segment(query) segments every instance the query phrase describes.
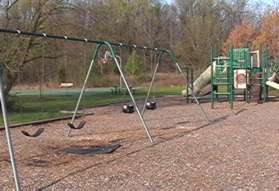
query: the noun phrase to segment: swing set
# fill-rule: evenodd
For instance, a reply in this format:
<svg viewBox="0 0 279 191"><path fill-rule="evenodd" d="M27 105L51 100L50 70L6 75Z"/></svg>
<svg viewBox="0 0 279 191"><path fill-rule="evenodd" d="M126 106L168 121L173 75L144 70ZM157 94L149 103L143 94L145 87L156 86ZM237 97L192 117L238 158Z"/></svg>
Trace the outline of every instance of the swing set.
<svg viewBox="0 0 279 191"><path fill-rule="evenodd" d="M80 130L85 126L86 122L84 120L77 124L75 121L77 116L81 101L84 95L88 81L90 76L94 70L99 58L99 53L101 48L104 47L107 49L103 58L104 61L111 59L116 66L118 71L120 75L120 85L125 87L131 100L132 104L127 105L128 113L132 113L134 109L139 118L140 122L148 137L150 142L154 143L152 136L144 118L144 114L146 109L152 110L157 108L156 102L150 99L151 92L159 66L162 64L162 56L168 56L179 72L185 80L186 89L192 88L191 84L189 80L193 78L193 73L191 68L187 68L185 73L182 68L177 61L175 53L170 50L166 49L145 47L146 46L140 46L133 44L116 43L107 41L89 40L91 39L64 36L52 35L44 33L25 32L20 30L0 29L0 33L6 33L25 36L41 38L48 39L54 39L68 41L88 43L96 44L95 50L89 66L81 89L76 103L72 117L70 121L65 128L67 136L71 136L72 130ZM155 66L154 70L152 74L152 79L149 85L148 90L146 97L144 101L144 105L141 112L138 105L136 102L127 79L122 69L121 56L117 54L117 49L121 50L121 49L127 48L135 50L143 50L144 52L149 51L158 54L158 60ZM0 79L0 98L5 129L9 152L10 155L16 189L18 191L20 190L20 184L17 171L15 158L13 148L6 111L5 99L3 93L3 83ZM34 138L40 136L45 131L42 127L35 132L31 133L22 130L23 135ZM210 122L207 115L194 94L192 96L194 97L196 102L199 106L206 119ZM4 67L1 65L0 76L3 79L3 71Z"/></svg>

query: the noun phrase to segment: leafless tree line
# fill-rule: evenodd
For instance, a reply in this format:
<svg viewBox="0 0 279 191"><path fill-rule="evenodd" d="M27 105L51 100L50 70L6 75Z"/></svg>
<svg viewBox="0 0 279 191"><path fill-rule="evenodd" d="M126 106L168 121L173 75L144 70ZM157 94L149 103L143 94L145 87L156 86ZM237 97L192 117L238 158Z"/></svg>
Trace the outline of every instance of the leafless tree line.
<svg viewBox="0 0 279 191"><path fill-rule="evenodd" d="M255 18L259 14L249 8L248 0L177 0L172 4L167 4L158 0L34 0L1 0L0 5L0 28L18 29L31 32L44 32L53 34L84 37L90 39L96 39L137 44L153 47L161 47L173 49L182 63L193 68L197 71L202 71L209 63L210 52L212 47L221 47L231 30L245 18ZM71 78L78 82L82 80L84 74L94 46L84 43L74 43L65 41L47 40L39 38L24 37L6 34L0 34L0 54L1 64L5 64L7 81L6 93L17 83L58 80L62 78ZM146 68L151 68L155 58L154 54L139 52L138 54L146 56ZM131 50L122 50L121 53L124 59L128 59Z"/></svg>

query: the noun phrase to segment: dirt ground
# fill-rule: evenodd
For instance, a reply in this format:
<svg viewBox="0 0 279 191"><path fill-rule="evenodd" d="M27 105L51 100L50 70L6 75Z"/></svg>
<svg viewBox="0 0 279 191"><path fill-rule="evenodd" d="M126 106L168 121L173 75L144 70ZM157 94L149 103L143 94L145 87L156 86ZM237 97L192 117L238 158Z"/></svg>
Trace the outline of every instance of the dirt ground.
<svg viewBox="0 0 279 191"><path fill-rule="evenodd" d="M202 104L212 122L207 122L199 107L195 104L186 104L182 98L170 97L158 99L159 108L154 111L146 111L145 118L156 143L151 145L140 123L136 114L127 114L121 113L121 106L115 105L93 109L97 114L84 118L87 122L85 129L73 132L71 137L65 137L65 121L61 121L37 126L30 126L12 129L12 136L15 147L17 162L23 190L120 190L279 190L279 102L269 102L264 104L237 102L234 110L230 110L229 103L218 103L216 110L211 110L209 102ZM3 131L0 131L0 190L13 190L13 180ZM122 146L111 154L103 154L91 156L83 156L67 154L62 149L79 146L109 145L118 143ZM20 131L24 129L32 132L41 127L45 128L45 132L38 138L28 138L22 135Z"/></svg>

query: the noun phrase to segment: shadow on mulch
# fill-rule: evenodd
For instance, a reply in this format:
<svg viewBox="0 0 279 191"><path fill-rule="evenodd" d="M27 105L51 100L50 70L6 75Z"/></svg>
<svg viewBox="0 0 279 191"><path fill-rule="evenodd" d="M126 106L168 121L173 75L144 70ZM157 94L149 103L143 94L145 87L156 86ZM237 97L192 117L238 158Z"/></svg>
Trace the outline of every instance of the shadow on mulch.
<svg viewBox="0 0 279 191"><path fill-rule="evenodd" d="M119 144L114 144L116 145L99 146L89 146L83 147L85 146L80 146L70 147L62 150L62 152L66 153L67 154L82 155L93 156L97 154L107 154L112 153L120 147L122 146Z"/></svg>
<svg viewBox="0 0 279 191"><path fill-rule="evenodd" d="M213 120L209 123L208 122L209 125L217 123L221 121L222 121L226 120L229 116L230 115L227 115L220 117Z"/></svg>
<svg viewBox="0 0 279 191"><path fill-rule="evenodd" d="M244 113L242 112L249 110L247 109L242 109L233 114L235 115L239 115L240 113Z"/></svg>
<svg viewBox="0 0 279 191"><path fill-rule="evenodd" d="M26 165L28 166L41 167L49 167L51 164L51 162L46 160L37 159L33 159L29 161L28 161Z"/></svg>

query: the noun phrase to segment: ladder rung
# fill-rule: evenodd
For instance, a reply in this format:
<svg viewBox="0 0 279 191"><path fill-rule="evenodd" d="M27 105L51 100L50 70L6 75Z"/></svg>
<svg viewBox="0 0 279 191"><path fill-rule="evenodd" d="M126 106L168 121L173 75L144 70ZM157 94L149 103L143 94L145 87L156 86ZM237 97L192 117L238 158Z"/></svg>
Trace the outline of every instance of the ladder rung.
<svg viewBox="0 0 279 191"><path fill-rule="evenodd" d="M216 82L218 83L213 83L213 85L229 85L231 83L221 82Z"/></svg>
<svg viewBox="0 0 279 191"><path fill-rule="evenodd" d="M222 92L214 92L215 95L230 95L232 93Z"/></svg>
<svg viewBox="0 0 279 191"><path fill-rule="evenodd" d="M216 67L220 68L224 68L229 66L221 65L216 65Z"/></svg>

